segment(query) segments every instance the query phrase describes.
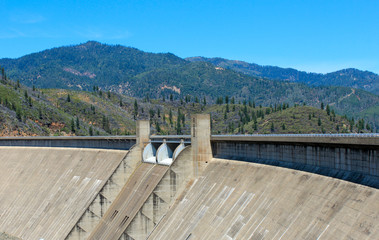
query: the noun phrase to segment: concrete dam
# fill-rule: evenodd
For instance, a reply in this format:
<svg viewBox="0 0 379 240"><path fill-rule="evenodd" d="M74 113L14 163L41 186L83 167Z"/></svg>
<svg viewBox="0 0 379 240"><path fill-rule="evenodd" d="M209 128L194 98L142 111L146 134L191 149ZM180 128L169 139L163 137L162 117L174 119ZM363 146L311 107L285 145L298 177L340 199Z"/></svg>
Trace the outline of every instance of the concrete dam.
<svg viewBox="0 0 379 240"><path fill-rule="evenodd" d="M266 135L244 136L211 136L209 115L196 115L191 117L191 136L150 136L150 126L148 121L137 121L137 136L113 137L54 137L0 138L0 239L84 239L184 239L372 239L379 239L379 135Z"/></svg>

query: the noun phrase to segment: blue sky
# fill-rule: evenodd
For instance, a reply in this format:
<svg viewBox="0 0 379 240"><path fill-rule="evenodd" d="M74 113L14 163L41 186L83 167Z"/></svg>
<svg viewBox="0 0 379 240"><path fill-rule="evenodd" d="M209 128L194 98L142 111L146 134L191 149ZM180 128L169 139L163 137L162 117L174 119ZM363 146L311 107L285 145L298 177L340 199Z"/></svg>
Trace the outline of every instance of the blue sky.
<svg viewBox="0 0 379 240"><path fill-rule="evenodd" d="M149 52L171 52L181 57L201 56L210 57L220 57L256 63L262 65L274 65L282 67L290 67L310 72L329 72L350 67L379 73L379 0L320 0L316 1L302 0L275 1L271 0L235 0L199 1L183 0L169 1L161 0L111 1L93 0L89 1L63 0L0 0L0 58L9 57L13 58L54 47L83 43L89 40L95 40L104 43L131 46Z"/></svg>

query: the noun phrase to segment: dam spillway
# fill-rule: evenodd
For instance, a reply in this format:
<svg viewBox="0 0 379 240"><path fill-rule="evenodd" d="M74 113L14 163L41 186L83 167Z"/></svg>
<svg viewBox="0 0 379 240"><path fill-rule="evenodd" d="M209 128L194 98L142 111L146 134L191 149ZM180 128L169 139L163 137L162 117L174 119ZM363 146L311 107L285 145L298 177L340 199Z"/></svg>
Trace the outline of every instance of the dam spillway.
<svg viewBox="0 0 379 240"><path fill-rule="evenodd" d="M354 138L349 136L341 137L336 136L315 138L303 136L212 136L203 127L209 127L209 122L205 116L196 116L192 120L194 127L190 136L150 136L148 121L137 124L137 136L131 136L114 142L97 138L106 149L87 149L84 142L78 142L78 148L40 146L24 147L8 145L0 148L0 178L2 185L0 189L0 231L24 239L167 239L374 239L379 239L379 192L377 186L379 136ZM154 142L156 150L166 143L161 159L173 159L169 164L143 162L143 153L148 142ZM299 162L302 154L308 154L303 148L316 152L311 161ZM346 176L358 176L361 182L356 183ZM109 150L113 145L124 150ZM0 144L8 144L7 139L2 138ZM336 164L335 159L348 164ZM330 172L337 173L330 178ZM180 146L182 139L186 144ZM64 140L66 145L70 138Z"/></svg>

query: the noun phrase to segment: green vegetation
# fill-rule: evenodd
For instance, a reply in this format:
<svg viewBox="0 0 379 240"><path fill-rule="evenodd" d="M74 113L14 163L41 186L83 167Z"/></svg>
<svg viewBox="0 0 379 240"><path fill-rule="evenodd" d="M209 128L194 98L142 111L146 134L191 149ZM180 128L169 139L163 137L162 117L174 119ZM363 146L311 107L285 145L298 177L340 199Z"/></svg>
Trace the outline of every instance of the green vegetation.
<svg viewBox="0 0 379 240"><path fill-rule="evenodd" d="M169 102L162 99L138 99L110 92L105 95L96 90L91 92L56 89L30 89L12 81L0 84L0 109L2 113L0 117L1 126L0 130L1 136L18 135L116 135L135 134L135 119L151 119L152 133L159 134L190 134L190 115L196 113L210 113L212 121L212 134L298 133L328 133L369 132L375 130L365 119L347 119L336 114L334 109L328 105L325 109L316 108L309 106L301 106L284 103L267 106L256 106L255 102L246 100L236 103L234 97L218 97L214 101L218 104L208 104L198 98L186 96L185 100L172 98Z"/></svg>
<svg viewBox="0 0 379 240"><path fill-rule="evenodd" d="M72 134L79 135L130 134L134 133L135 119L151 118L154 131L161 133L189 133L188 116L193 113L210 113L213 120L212 124L214 133L234 133L301 132L305 131L316 132L332 132L332 128L338 132L345 131L342 124L330 127L325 126L330 123L313 111L305 113L305 120L315 121L318 128L297 126L291 127L295 122L274 121L280 104L283 113L294 106L306 105L323 111L330 118L332 113L346 116L345 120L355 119L354 124L349 124L348 132L367 131L356 127L358 119L364 119L364 125L368 124L371 132L379 130L379 96L364 91L346 87L311 87L298 83L268 80L263 78L249 76L227 69L218 67L208 62L190 62L170 54L158 54L146 53L133 48L106 45L95 42L88 42L82 45L56 48L25 56L18 59L2 59L0 62L7 70L2 69L0 92L1 105L4 112L0 117L6 133L49 135ZM295 112L290 116L293 120L299 118ZM19 81L9 81L8 76Z"/></svg>

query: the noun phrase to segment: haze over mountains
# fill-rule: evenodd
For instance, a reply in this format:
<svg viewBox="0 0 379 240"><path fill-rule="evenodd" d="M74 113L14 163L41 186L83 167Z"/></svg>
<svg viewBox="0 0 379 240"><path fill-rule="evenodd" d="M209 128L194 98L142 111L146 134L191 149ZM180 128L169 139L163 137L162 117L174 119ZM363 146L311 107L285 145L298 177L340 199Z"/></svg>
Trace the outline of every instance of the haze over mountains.
<svg viewBox="0 0 379 240"><path fill-rule="evenodd" d="M304 104L319 107L322 102L333 107L338 114L359 117L364 117L375 125L379 126L378 114L379 110L379 96L362 90L351 88L356 87L376 92L378 84L378 75L368 72L351 69L328 74L311 74L291 69L283 69L276 67L265 67L241 62L222 59L191 58L187 60L178 57L170 53L149 53L133 48L116 45L108 45L92 41L82 44L55 48L31 54L15 59L0 59L0 66L4 67L9 77L28 86L35 86L39 88L58 88L82 90L92 90L94 86L98 86L101 90L121 93L132 97L167 98L172 95L176 98L183 98L188 95L211 102L215 102L216 98L222 96L235 97L237 102L247 100L255 101L257 105L268 106L285 102L289 104ZM346 87L324 86L319 85L335 85L339 82ZM291 81L274 81L267 78L289 80ZM318 86L308 86L304 83Z"/></svg>

